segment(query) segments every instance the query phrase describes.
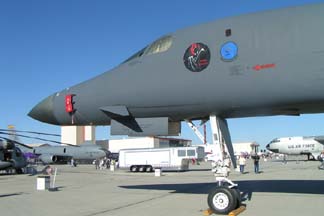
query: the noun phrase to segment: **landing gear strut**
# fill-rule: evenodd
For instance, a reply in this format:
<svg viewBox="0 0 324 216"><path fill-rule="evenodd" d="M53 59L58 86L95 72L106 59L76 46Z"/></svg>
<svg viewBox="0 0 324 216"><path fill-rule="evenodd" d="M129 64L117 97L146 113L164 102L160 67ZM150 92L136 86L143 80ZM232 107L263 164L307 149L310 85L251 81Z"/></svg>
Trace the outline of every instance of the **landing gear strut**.
<svg viewBox="0 0 324 216"><path fill-rule="evenodd" d="M209 192L207 201L210 208L214 213L219 214L227 214L241 205L241 197L240 192L237 188L238 185L233 183L230 179L226 178L229 176L231 161L235 169L236 167L236 160L234 154L233 148L227 123L225 119L217 117L214 115L210 115L210 121L212 133L212 139L214 147L214 156L212 164L213 168L212 170L216 178L216 181L218 185Z"/></svg>

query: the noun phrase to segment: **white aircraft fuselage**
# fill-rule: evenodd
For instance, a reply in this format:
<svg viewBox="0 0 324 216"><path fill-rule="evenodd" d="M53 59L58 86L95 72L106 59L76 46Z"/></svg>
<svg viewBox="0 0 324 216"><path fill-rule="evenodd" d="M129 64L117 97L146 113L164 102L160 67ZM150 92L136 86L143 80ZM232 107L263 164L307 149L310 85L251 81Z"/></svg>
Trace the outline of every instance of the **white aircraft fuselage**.
<svg viewBox="0 0 324 216"><path fill-rule="evenodd" d="M290 155L307 155L311 156L315 159L317 160L322 151L324 150L323 137L318 137L314 136L312 137L289 137L277 138L271 141L266 147L269 150L275 153L278 153Z"/></svg>

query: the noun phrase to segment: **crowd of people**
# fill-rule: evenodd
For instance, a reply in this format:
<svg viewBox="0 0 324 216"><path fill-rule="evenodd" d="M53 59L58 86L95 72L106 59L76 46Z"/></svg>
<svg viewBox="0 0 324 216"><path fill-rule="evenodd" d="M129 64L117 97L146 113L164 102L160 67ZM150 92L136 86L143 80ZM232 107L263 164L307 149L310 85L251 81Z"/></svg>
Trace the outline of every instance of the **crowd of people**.
<svg viewBox="0 0 324 216"><path fill-rule="evenodd" d="M106 157L102 158L96 158L98 159L94 160L93 164L95 165L95 168L96 170L109 169L111 165L115 166L115 161L110 159Z"/></svg>
<svg viewBox="0 0 324 216"><path fill-rule="evenodd" d="M118 167L118 163L116 163L116 161L112 159L105 157L101 158L98 158L96 159L91 163L95 165L95 169L98 170L109 169L111 165L115 166L116 164ZM72 158L70 162L70 164L72 167L76 167L77 165L76 161Z"/></svg>
<svg viewBox="0 0 324 216"><path fill-rule="evenodd" d="M269 156L261 155L261 156L256 153L251 155L247 154L242 154L238 156L237 157L237 164L239 165L239 169L240 173L244 174L245 173L245 168L247 164L247 159L253 159L254 173L257 173L256 174L260 173L260 161L263 157L265 161L268 157ZM112 159L106 157L102 158L98 158L92 162L95 166L95 169L98 170L109 169L111 165L112 166L117 166L118 168L118 162ZM319 167L319 169L324 169L324 152L323 150L319 156L319 159L321 163ZM76 167L77 165L74 159L72 158L70 162L72 167ZM191 161L193 165L197 162L197 165L199 165L198 161L195 161L193 158ZM47 169L43 170L50 171L48 165ZM286 157L284 157L284 162L286 161Z"/></svg>
<svg viewBox="0 0 324 216"><path fill-rule="evenodd" d="M263 158L264 158L265 161L268 158L264 156L256 154L249 155L241 154L241 155L237 157L237 164L239 165L239 169L240 173L244 174L245 172L245 168L247 163L247 159L251 158L253 161L254 168L254 172L257 174L260 173L260 159ZM318 158L319 162L320 160L320 166L319 164L318 168L324 170L324 151L322 151ZM285 154L283 157L283 163L286 164L287 162L287 157Z"/></svg>
<svg viewBox="0 0 324 216"><path fill-rule="evenodd" d="M251 157L253 161L254 167L254 171L256 174L260 173L260 165L259 167L260 156L258 154L255 154L251 155ZM244 170L246 165L247 158L246 156L242 154L243 155L238 156L238 161L240 172L240 173L244 174Z"/></svg>

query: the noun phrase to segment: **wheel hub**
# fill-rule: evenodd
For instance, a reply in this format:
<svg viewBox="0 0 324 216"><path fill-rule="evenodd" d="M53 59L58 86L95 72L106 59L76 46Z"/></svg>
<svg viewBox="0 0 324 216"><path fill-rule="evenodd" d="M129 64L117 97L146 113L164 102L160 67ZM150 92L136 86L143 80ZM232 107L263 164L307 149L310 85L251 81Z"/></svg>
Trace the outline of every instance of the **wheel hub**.
<svg viewBox="0 0 324 216"><path fill-rule="evenodd" d="M229 203L229 199L226 194L222 193L219 193L215 194L215 195L213 199L213 203L216 208L219 209L223 210L224 209L227 207L228 207Z"/></svg>

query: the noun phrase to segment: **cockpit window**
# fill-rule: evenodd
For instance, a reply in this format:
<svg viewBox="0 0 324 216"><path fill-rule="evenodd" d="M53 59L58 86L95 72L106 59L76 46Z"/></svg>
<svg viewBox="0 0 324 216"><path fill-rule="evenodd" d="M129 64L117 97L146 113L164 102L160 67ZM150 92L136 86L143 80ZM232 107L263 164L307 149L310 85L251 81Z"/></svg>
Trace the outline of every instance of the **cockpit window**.
<svg viewBox="0 0 324 216"><path fill-rule="evenodd" d="M154 42L150 45L149 46L144 48L139 51L123 62L124 63L128 62L132 60L140 57L144 55L149 55L153 54L167 51L171 46L172 44L172 36L168 35L161 38Z"/></svg>
<svg viewBox="0 0 324 216"><path fill-rule="evenodd" d="M269 143L275 143L281 141L277 138L273 140Z"/></svg>
<svg viewBox="0 0 324 216"><path fill-rule="evenodd" d="M168 36L165 36L152 43L147 49L145 52L145 55L148 55L163 52L167 51L171 46L172 44L172 38L169 34Z"/></svg>
<svg viewBox="0 0 324 216"><path fill-rule="evenodd" d="M140 57L144 54L144 50L145 51L147 47L146 47L142 49L133 55L123 62L123 63L128 62L136 58Z"/></svg>

